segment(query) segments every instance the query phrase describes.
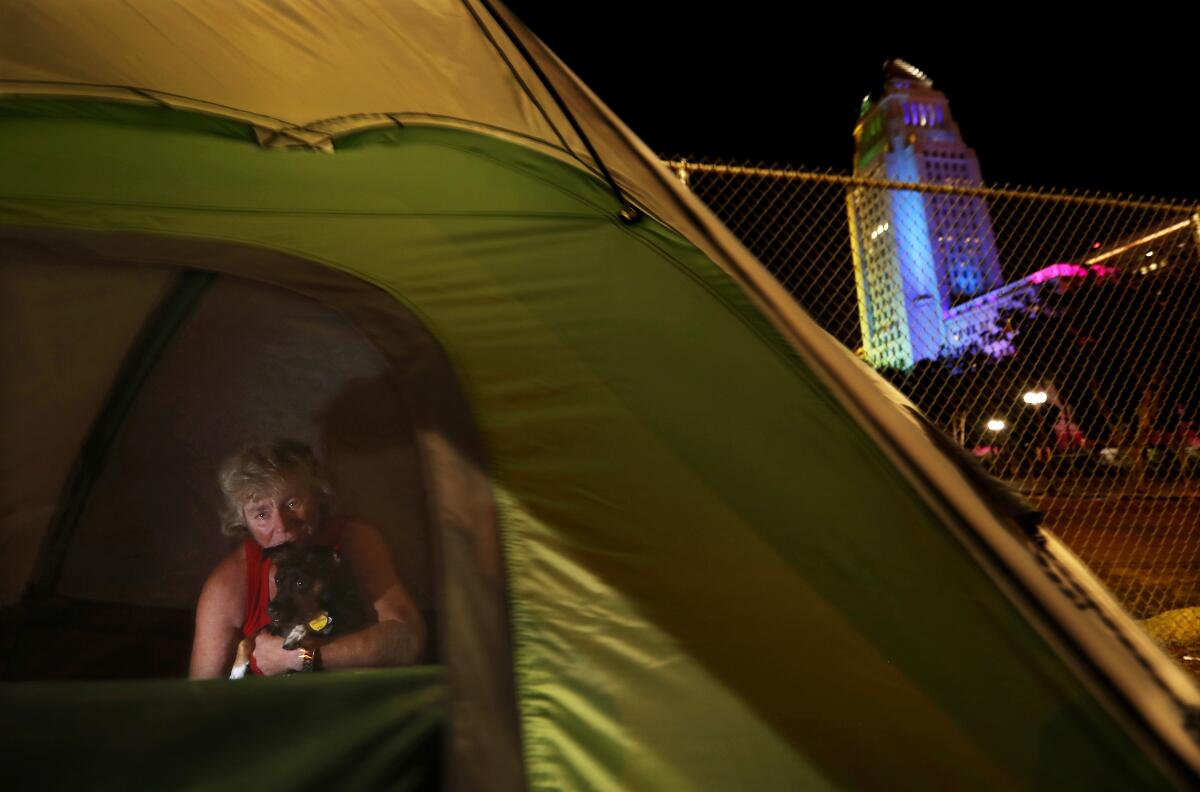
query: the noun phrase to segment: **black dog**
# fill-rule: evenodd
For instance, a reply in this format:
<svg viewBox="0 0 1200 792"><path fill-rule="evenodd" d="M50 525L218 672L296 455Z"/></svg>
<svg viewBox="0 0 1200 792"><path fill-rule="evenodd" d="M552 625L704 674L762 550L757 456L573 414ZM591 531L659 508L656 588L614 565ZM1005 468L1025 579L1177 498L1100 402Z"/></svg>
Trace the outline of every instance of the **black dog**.
<svg viewBox="0 0 1200 792"><path fill-rule="evenodd" d="M276 592L267 609L271 621L268 631L284 638L284 649L309 648L316 646L313 637L348 633L366 625L366 619L356 591L350 565L337 550L327 546L287 543L264 551L274 561ZM231 678L243 678L249 660L249 640L240 645ZM306 661L304 670L313 670L312 661Z"/></svg>
<svg viewBox="0 0 1200 792"><path fill-rule="evenodd" d="M310 636L350 632L364 625L364 619L349 564L336 549L325 546L288 544L269 550L276 567L275 579L276 593L268 607L272 634L285 637L284 648L291 649L303 645Z"/></svg>

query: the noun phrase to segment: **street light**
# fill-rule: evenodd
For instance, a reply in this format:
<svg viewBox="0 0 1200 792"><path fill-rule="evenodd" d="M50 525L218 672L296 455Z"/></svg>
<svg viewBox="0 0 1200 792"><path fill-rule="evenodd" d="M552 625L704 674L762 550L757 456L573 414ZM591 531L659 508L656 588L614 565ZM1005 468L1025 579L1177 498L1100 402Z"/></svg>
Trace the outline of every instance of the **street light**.
<svg viewBox="0 0 1200 792"><path fill-rule="evenodd" d="M993 432L998 432L1003 431L1006 427L1006 423L1003 419L994 418L987 421L986 425L987 429Z"/></svg>
<svg viewBox="0 0 1200 792"><path fill-rule="evenodd" d="M1050 463L1052 451L1046 435L1047 428L1040 428L1033 439L1037 464ZM1036 409L1046 402L1048 398L1047 393L1042 390L1031 390L1022 395L1023 401L1028 405ZM1049 432L1054 432L1053 428L1048 428Z"/></svg>

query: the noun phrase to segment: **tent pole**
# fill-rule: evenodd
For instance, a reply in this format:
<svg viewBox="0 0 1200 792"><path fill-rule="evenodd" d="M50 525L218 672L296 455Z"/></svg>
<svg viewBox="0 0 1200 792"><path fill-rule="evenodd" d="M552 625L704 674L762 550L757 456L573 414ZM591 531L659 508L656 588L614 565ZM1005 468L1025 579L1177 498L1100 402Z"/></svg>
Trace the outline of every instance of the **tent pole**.
<svg viewBox="0 0 1200 792"><path fill-rule="evenodd" d="M498 13L490 0L479 0L503 30L535 73L586 148L603 177L610 187L622 208L619 214L621 220L629 225L635 222L641 217L641 212L625 195L593 146L590 140L560 95L536 60L532 58L528 49L502 15ZM469 11L474 14L468 1L463 0Z"/></svg>
<svg viewBox="0 0 1200 792"><path fill-rule="evenodd" d="M60 496L57 509L42 544L36 564L23 598L26 603L41 601L50 597L58 587L67 551L94 486L103 470L111 446L142 386L178 329L191 313L216 275L207 271L185 270L178 277L173 287L148 319L127 354L104 406L93 423Z"/></svg>

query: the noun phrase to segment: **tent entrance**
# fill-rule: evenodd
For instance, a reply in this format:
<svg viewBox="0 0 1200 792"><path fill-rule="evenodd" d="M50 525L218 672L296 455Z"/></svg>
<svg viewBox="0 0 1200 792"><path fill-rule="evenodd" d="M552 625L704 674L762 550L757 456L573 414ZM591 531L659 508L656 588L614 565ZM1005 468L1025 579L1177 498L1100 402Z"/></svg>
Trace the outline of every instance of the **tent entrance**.
<svg viewBox="0 0 1200 792"><path fill-rule="evenodd" d="M489 713L472 727L510 736L511 763L520 766L505 597L489 478L468 406L444 353L425 327L392 297L362 282L285 254L232 244L122 233L9 230L0 239L4 376L2 530L5 571L8 653L3 678L172 676L185 674L194 605L205 576L233 546L219 531L216 470L223 458L249 439L287 437L312 444L331 474L338 511L364 518L381 528L400 574L431 626L430 658L448 664L458 708ZM85 502L60 536L49 540L82 450L113 403L132 389L127 410L96 459ZM168 301L187 272L212 274L149 366L135 366ZM39 570L56 570L23 606L15 604ZM49 658L74 645L89 649L65 654L74 661L56 668ZM477 742L456 725L456 742Z"/></svg>

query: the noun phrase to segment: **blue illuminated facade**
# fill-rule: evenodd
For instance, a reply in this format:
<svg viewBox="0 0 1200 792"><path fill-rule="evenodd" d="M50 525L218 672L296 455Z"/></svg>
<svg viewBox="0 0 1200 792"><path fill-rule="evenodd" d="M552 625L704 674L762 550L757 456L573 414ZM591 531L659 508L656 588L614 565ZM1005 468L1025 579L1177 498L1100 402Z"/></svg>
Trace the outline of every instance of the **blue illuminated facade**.
<svg viewBox="0 0 1200 792"><path fill-rule="evenodd" d="M958 354L970 346L1001 355L1007 340L994 338L994 324L1006 300L981 299L1005 283L985 199L958 194L856 187L847 195L864 356L873 366L909 368L917 361ZM881 97L865 100L855 132L855 175L862 177L909 183L974 186L983 184L976 155L963 141L944 94L934 89L927 75L898 59L885 66L885 86Z"/></svg>

